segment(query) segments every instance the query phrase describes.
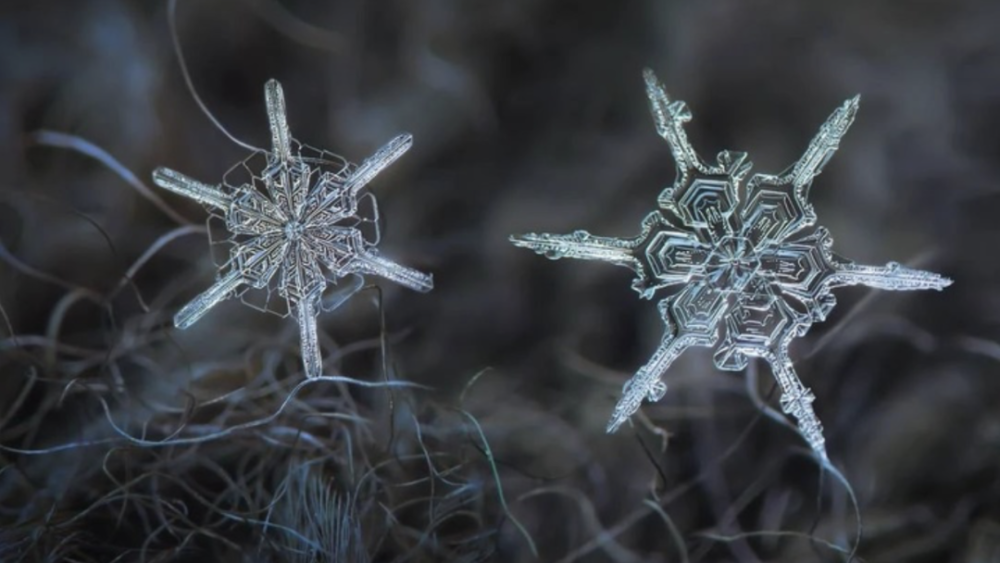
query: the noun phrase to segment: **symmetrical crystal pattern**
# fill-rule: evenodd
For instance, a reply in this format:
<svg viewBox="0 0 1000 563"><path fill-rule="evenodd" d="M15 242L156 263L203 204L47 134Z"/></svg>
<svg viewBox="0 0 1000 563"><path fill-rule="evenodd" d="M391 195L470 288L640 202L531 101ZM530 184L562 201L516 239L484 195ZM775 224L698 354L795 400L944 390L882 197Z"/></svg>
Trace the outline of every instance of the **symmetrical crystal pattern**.
<svg viewBox="0 0 1000 563"><path fill-rule="evenodd" d="M183 329L192 325L218 303L233 296L247 297L254 289L263 295L262 309L283 314L294 314L299 324L305 374L311 378L323 375L316 320L325 288L347 276L377 275L423 293L433 288L432 276L391 262L378 252L378 215L375 197L363 190L374 177L410 149L413 139L406 133L395 138L356 167L334 155L301 145L291 137L287 123L284 96L279 82L271 80L264 86L273 150L256 153L230 170L220 185L205 184L170 169L157 168L152 176L156 185L199 202L224 223L231 247L228 258L220 267L220 276L214 285L184 306L174 317L176 327ZM338 305L362 286L358 283L346 286L346 295L339 295ZM271 297L275 291L282 298L277 305Z"/></svg>
<svg viewBox="0 0 1000 563"><path fill-rule="evenodd" d="M651 71L645 70L646 86L658 132L670 145L677 167L676 181L658 196L659 209L645 216L639 236L629 239L605 238L578 231L570 235L530 234L510 237L513 243L553 259L570 258L606 261L632 269L637 274L632 286L643 298L651 299L663 290L670 292L659 301L659 310L667 329L651 360L626 383L607 430L613 433L638 410L643 400L658 401L668 389L662 377L674 360L690 346L714 347L714 364L722 370L741 370L752 356L768 361L781 390L781 409L796 418L803 436L817 454L826 457L823 429L812 408L813 395L796 376L788 349L793 338L805 335L814 322L824 321L835 304L832 288L858 284L889 290L943 289L952 281L934 273L907 268L893 261L883 267L858 265L832 253L832 238L824 227L814 227L817 217L808 199L810 186L834 152L856 115L859 97L848 100L827 119L800 159L780 175L755 174L741 187L752 166L745 152L722 151L712 164L703 161L689 143L682 125L693 118L684 101L671 101Z"/></svg>

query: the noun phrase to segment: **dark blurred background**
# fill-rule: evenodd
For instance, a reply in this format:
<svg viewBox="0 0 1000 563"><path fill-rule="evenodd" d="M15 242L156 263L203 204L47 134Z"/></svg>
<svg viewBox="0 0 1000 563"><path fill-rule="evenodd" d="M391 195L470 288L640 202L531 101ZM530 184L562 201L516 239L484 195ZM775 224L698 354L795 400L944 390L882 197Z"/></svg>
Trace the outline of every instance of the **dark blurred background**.
<svg viewBox="0 0 1000 563"><path fill-rule="evenodd" d="M1000 562L1000 263L994 251L1000 242L1000 2L810 2L747 0L576 2L561 0L179 1L175 21L191 80L211 112L236 137L257 146L269 143L262 85L271 77L283 83L292 133L300 141L359 161L401 131L413 133L415 147L372 184L385 219L382 249L392 258L435 275L436 289L424 296L387 284L320 318L328 372L374 383L389 377L429 386L421 390L324 383L302 387L294 322L229 302L183 333L169 324L177 309L214 280L201 207L150 185L151 170L165 165L212 184L246 155L201 113L185 83L171 39L166 2L7 0L0 9L0 306L0 561L845 561L854 544L859 520L843 482L818 469L795 431L761 414L750 394L777 405L766 364L749 374L715 371L709 350L691 350L667 373L667 396L615 436L603 430L623 382L648 358L662 334L655 306L630 291L630 271L604 264L547 260L509 245L508 235L531 231L632 235L674 173L674 163L649 114L640 70L647 66L695 113L687 133L703 157L724 149L749 150L756 171L778 172L797 158L829 113L851 95L861 94L859 117L811 191L820 222L833 232L836 252L862 263L899 262L940 272L956 280L944 293L838 289L839 307L792 348L799 375L815 391L832 461L853 487L865 532L857 556L871 562ZM83 153L100 146L191 224L172 219L107 164Z"/></svg>

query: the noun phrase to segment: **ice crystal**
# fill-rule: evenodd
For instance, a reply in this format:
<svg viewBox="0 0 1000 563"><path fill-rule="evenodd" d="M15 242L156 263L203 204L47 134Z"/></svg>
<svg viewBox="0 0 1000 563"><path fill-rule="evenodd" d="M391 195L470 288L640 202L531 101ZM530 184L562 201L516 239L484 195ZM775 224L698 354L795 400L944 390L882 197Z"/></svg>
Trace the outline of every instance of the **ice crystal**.
<svg viewBox="0 0 1000 563"><path fill-rule="evenodd" d="M412 147L412 137L406 133L395 138L356 167L331 154L300 145L289 133L282 88L276 80L269 80L264 88L273 150L258 152L233 168L220 185L205 184L170 169L159 168L153 172L154 182L161 187L199 202L224 222L225 228L231 234L229 258L220 266L220 276L214 285L184 306L174 317L175 326L184 329L195 323L215 305L232 296L244 296L250 290L262 290L265 296L264 310L295 315L300 329L302 357L307 378L322 375L322 361L317 333L317 318L325 288L347 276L376 275L418 291L428 292L434 286L431 276L389 261L377 251L378 229L377 203L371 194L361 192L372 179ZM284 302L284 311L274 308L270 295L276 290ZM348 285L338 304L362 285ZM362 229L369 226L375 235Z"/></svg>
<svg viewBox="0 0 1000 563"><path fill-rule="evenodd" d="M741 370L753 356L767 360L781 389L780 403L784 412L796 417L802 435L819 455L826 456L822 426L812 409L813 395L797 376L788 352L791 341L807 332L814 322L824 321L835 304L832 288L858 284L890 290L944 289L952 281L934 273L911 269L894 262L882 267L858 265L833 253L831 236L824 227L813 228L817 218L808 197L812 182L835 151L855 116L860 98L851 98L833 112L796 163L781 175L754 174L741 191L740 185L752 167L745 152L720 151L714 164L703 162L689 143L682 125L693 118L684 101L671 101L651 71L645 70L646 87L658 133L668 142L677 165L676 181L658 196L659 209L644 217L640 236L628 239L599 237L580 230L570 235L530 234L510 237L513 243L553 259L568 258L599 260L627 267L637 274L632 287L646 300L667 288L673 289L658 305L667 330L649 362L626 383L607 430L613 433L638 410L643 400L658 401L668 389L661 377L679 355L692 346L714 347L714 364L722 370Z"/></svg>

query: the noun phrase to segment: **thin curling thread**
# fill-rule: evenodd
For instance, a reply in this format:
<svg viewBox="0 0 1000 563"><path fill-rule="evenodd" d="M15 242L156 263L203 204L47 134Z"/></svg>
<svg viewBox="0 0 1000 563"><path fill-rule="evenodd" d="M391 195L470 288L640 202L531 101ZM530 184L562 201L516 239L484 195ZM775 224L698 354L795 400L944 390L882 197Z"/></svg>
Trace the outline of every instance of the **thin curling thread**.
<svg viewBox="0 0 1000 563"><path fill-rule="evenodd" d="M254 146L240 140L230 133L216 118L206 106L194 86L181 48L176 21L176 12L177 0L169 0L167 12L173 46L185 83L196 103L204 114L216 127L220 131L234 143L248 150L263 152L265 150Z"/></svg>

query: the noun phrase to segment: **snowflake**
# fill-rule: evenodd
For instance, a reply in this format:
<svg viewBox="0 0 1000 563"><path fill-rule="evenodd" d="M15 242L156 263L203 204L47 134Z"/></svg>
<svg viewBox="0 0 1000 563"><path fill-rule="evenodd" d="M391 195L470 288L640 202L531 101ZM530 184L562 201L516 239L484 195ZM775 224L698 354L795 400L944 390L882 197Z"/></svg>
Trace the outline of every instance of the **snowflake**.
<svg viewBox="0 0 1000 563"><path fill-rule="evenodd" d="M174 317L175 327L187 329L221 301L233 296L245 297L250 290L262 290L265 300L262 309L285 315L294 312L299 325L305 374L312 379L323 374L316 320L326 286L350 275L360 282L365 274L377 275L418 291L427 292L434 286L431 276L389 261L378 253L378 207L371 193L360 194L373 178L412 147L411 135L399 135L356 168L331 154L301 145L291 137L287 124L283 91L278 81L269 80L264 88L273 149L259 152L232 168L221 185L207 185L170 169L158 168L152 176L158 186L202 203L221 220L231 234L229 258L220 267L220 276L214 285L184 306ZM284 311L272 307L271 294L276 290L283 302ZM355 282L337 302L338 306L362 285ZM362 227L372 227L375 236L368 236Z"/></svg>
<svg viewBox="0 0 1000 563"><path fill-rule="evenodd" d="M944 289L952 281L934 273L910 269L892 261L884 267L858 265L833 253L830 233L823 227L812 228L817 218L808 198L809 186L835 151L855 116L860 98L853 98L833 112L797 163L780 175L753 174L741 197L740 184L752 168L745 152L720 151L714 165L703 162L689 143L682 125L693 118L684 101L671 101L651 71L645 70L646 88L659 135L669 143L678 169L674 185L663 190L658 199L660 209L644 217L640 236L629 239L598 237L581 230L569 235L532 234L510 237L513 243L553 259L571 258L607 261L631 269L637 274L632 287L646 300L667 287L676 289L658 303L667 330L649 362L626 383L607 430L613 433L638 410L643 400L659 401L668 389L661 377L679 355L692 346L714 347L714 364L722 370L742 370L752 356L767 360L781 389L782 411L797 418L801 432L815 452L826 458L822 426L812 408L813 394L797 377L788 353L792 339L805 335L813 323L824 320L836 303L832 288L859 284L890 290Z"/></svg>

